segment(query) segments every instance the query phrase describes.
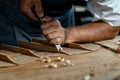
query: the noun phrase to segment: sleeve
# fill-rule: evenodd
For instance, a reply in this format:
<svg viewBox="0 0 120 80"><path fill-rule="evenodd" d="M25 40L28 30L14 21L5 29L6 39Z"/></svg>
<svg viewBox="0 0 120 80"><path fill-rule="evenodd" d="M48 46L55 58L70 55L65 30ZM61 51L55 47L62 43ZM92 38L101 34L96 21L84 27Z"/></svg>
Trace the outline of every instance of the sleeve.
<svg viewBox="0 0 120 80"><path fill-rule="evenodd" d="M96 21L101 20L106 22L112 26L120 26L120 0L88 0L88 10L92 13L94 18L93 17L93 21Z"/></svg>

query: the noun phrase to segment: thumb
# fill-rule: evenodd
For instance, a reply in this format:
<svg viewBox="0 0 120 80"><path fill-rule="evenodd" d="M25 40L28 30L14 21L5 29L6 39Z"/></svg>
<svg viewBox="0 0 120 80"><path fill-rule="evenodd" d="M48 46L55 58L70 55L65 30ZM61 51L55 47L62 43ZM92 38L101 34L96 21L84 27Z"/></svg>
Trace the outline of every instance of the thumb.
<svg viewBox="0 0 120 80"><path fill-rule="evenodd" d="M41 18L41 22L44 23L49 21L53 19L52 18L48 16L43 16L45 17Z"/></svg>
<svg viewBox="0 0 120 80"><path fill-rule="evenodd" d="M43 17L44 16L44 12L42 6L41 0L34 0L35 6L35 10L39 18Z"/></svg>

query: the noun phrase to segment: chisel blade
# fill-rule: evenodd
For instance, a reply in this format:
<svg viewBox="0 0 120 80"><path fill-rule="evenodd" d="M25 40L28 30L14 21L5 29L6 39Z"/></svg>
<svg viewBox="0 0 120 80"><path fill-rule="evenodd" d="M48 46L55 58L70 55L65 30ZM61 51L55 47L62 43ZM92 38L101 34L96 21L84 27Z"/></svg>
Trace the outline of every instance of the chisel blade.
<svg viewBox="0 0 120 80"><path fill-rule="evenodd" d="M62 45L55 45L56 49L57 47L58 52L64 49L60 46Z"/></svg>

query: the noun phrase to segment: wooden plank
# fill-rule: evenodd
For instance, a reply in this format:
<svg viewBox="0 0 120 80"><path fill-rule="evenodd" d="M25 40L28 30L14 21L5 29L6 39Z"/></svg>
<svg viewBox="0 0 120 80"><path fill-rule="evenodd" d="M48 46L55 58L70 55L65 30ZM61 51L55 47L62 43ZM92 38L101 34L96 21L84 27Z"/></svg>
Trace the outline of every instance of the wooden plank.
<svg viewBox="0 0 120 80"><path fill-rule="evenodd" d="M112 40L104 40L106 41L102 41L96 42L96 43L108 48L116 52L120 52L120 50L119 46L116 41Z"/></svg>
<svg viewBox="0 0 120 80"><path fill-rule="evenodd" d="M68 47L79 49L87 50L92 51L94 51L100 49L101 46L97 44L93 43L87 43L83 44L73 43L68 43Z"/></svg>
<svg viewBox="0 0 120 80"><path fill-rule="evenodd" d="M17 64L15 61L8 56L2 53L0 53L0 59L4 61L12 63Z"/></svg>
<svg viewBox="0 0 120 80"><path fill-rule="evenodd" d="M54 53L58 52L56 48L55 47L42 44L34 42L30 42L18 41L18 46L26 48L31 49L42 51L52 52L56 52Z"/></svg>
<svg viewBox="0 0 120 80"><path fill-rule="evenodd" d="M68 55L63 56L65 59L69 59L71 62L71 64L76 64L73 66L64 66L59 62L56 61L57 57L52 58L51 56L52 62L50 63L44 63L42 64L38 61L29 64L23 65L18 66L9 68L0 68L0 80L33 80L37 79L40 80L83 80L83 79L86 75L90 75L90 78L92 80L113 80L116 76L120 74L120 56L115 55L115 53L107 49L103 48L100 49L100 50L93 52L89 54L82 55L78 55L66 56ZM56 68L46 68L45 65L48 65L52 63L54 63L58 64L58 67ZM93 75L92 77L91 75L92 73ZM51 73L52 71L52 75Z"/></svg>
<svg viewBox="0 0 120 80"><path fill-rule="evenodd" d="M50 52L58 53L63 54L71 55L75 54L79 54L91 52L91 51L80 49L76 49L63 47L63 51L58 52L56 48L55 47L42 44L34 42L27 42L19 41L19 46L31 49L43 51Z"/></svg>
<svg viewBox="0 0 120 80"><path fill-rule="evenodd" d="M21 64L31 63L32 62L38 60L38 58L33 56L30 56L19 53L11 51L10 51L3 49L1 51L0 49L0 53L4 53L3 54L8 56L9 57L13 60L14 60L14 62L20 65Z"/></svg>
<svg viewBox="0 0 120 80"><path fill-rule="evenodd" d="M0 46L4 49L9 50L15 52L17 52L27 55L38 57L41 57L39 55L35 54L32 50L19 47L15 46L8 45L4 44L3 44Z"/></svg>
<svg viewBox="0 0 120 80"><path fill-rule="evenodd" d="M6 68L16 66L16 64L8 62L1 60L0 61L0 68Z"/></svg>
<svg viewBox="0 0 120 80"><path fill-rule="evenodd" d="M68 43L67 45L63 45L63 46L71 48L80 49L86 50L93 51L100 49L100 45L93 43L87 43L83 44L73 43ZM47 45L50 45L47 41L39 38L34 38L33 41L39 43Z"/></svg>
<svg viewBox="0 0 120 80"><path fill-rule="evenodd" d="M49 43L44 39L39 38L35 38L34 37L33 42L42 43L43 44L50 45L50 43Z"/></svg>
<svg viewBox="0 0 120 80"><path fill-rule="evenodd" d="M64 47L62 51L59 53L70 55L82 54L91 52L93 51L80 49L68 48Z"/></svg>

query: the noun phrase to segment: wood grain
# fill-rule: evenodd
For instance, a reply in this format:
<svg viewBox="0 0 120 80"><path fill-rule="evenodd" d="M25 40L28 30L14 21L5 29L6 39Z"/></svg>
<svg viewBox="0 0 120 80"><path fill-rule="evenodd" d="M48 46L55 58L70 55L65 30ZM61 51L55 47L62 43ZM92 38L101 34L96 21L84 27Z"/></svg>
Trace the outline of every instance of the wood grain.
<svg viewBox="0 0 120 80"><path fill-rule="evenodd" d="M3 53L0 53L0 59L4 61L12 63L17 64L13 59Z"/></svg>
<svg viewBox="0 0 120 80"><path fill-rule="evenodd" d="M53 52L58 52L56 48L55 47L42 44L34 42L27 42L19 41L18 44L18 46L30 49L42 51Z"/></svg>
<svg viewBox="0 0 120 80"><path fill-rule="evenodd" d="M86 43L82 44L74 43L68 43L68 47L73 48L86 50L93 51L100 49L101 46L97 44L93 43Z"/></svg>
<svg viewBox="0 0 120 80"><path fill-rule="evenodd" d="M39 55L35 54L32 50L19 47L15 46L8 45L4 44L3 44L0 46L4 49L12 51L21 53L27 55L38 57L41 57Z"/></svg>
<svg viewBox="0 0 120 80"><path fill-rule="evenodd" d="M38 38L34 38L33 41L34 42L40 43L48 45L51 45L44 39Z"/></svg>
<svg viewBox="0 0 120 80"><path fill-rule="evenodd" d="M116 41L112 40L104 40L106 41L102 41L96 42L96 43L108 48L116 52L120 52L120 50L119 46Z"/></svg>

